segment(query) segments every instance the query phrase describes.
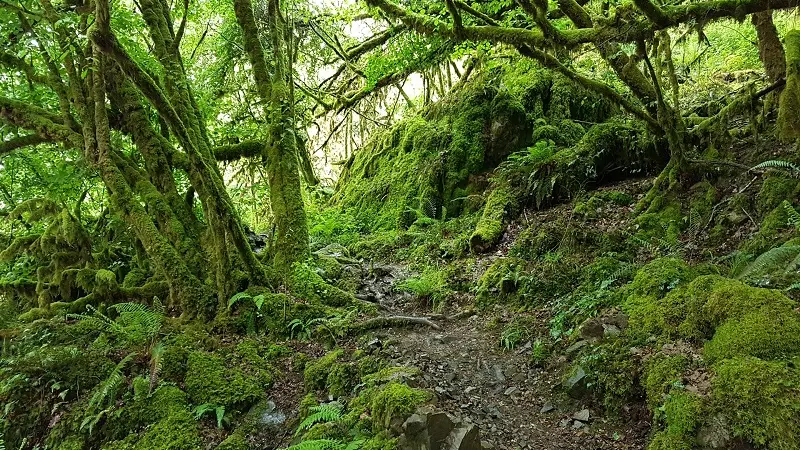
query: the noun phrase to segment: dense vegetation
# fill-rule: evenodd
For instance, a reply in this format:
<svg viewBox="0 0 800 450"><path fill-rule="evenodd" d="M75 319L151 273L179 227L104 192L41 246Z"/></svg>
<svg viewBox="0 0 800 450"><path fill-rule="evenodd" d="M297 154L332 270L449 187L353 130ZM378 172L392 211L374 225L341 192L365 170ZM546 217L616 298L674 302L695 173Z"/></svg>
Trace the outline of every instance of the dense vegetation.
<svg viewBox="0 0 800 450"><path fill-rule="evenodd" d="M623 0L375 0L331 2L260 0L0 0L0 270L0 449L409 449L434 436L434 410L458 415L446 448L480 448L451 442L469 435L476 412L445 390L430 367L418 367L414 336L431 334L466 357L464 329L493 349L450 380L472 378L492 354L524 356L524 371L556 385L512 413L490 414L480 428L496 448L517 448L502 435L503 424L524 417L558 442L565 433L606 442L606 448L665 450L720 448L800 449L800 204L800 34L793 0ZM517 385L495 391L512 397Z"/></svg>

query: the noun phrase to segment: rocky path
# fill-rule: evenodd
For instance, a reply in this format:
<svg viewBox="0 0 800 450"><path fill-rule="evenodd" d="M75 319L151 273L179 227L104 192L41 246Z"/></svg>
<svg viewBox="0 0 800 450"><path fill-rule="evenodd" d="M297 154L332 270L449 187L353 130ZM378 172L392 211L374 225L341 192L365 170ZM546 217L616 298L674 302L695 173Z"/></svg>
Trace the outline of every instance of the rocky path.
<svg viewBox="0 0 800 450"><path fill-rule="evenodd" d="M531 367L529 343L512 352L500 348L498 333L485 330L484 317L474 316L451 321L440 321L441 330L422 327L385 329L375 333L375 337L382 343L387 356L394 365L418 367L422 372L420 386L434 391L438 396L437 406L460 421L477 425L488 448L507 449L645 449L648 424L644 422L614 423L600 416L591 406L566 398L559 388L561 378L557 363L547 368ZM389 314L421 315L413 309L413 302L388 294L384 306Z"/></svg>

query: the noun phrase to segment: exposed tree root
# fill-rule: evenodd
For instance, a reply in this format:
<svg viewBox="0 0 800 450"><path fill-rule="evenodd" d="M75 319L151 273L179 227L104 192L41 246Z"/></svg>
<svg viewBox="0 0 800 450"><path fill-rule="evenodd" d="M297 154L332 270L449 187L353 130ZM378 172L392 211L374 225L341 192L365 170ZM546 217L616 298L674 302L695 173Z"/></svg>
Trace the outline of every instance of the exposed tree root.
<svg viewBox="0 0 800 450"><path fill-rule="evenodd" d="M427 326L435 330L440 330L441 327L429 319L424 317L404 316L382 316L370 319L355 325L351 327L351 331L364 331L381 328L406 326L423 325Z"/></svg>

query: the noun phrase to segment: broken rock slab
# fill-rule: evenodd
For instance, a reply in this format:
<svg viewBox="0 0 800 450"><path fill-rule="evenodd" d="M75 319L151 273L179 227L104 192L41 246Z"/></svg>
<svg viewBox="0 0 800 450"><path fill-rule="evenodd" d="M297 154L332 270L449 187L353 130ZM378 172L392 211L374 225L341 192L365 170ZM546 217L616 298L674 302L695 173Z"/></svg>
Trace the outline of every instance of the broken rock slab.
<svg viewBox="0 0 800 450"><path fill-rule="evenodd" d="M398 431L400 432L398 446L399 450L481 450L493 447L487 447L487 443L480 440L479 428L475 425L459 421L443 411L436 411L431 407L422 407L405 421Z"/></svg>

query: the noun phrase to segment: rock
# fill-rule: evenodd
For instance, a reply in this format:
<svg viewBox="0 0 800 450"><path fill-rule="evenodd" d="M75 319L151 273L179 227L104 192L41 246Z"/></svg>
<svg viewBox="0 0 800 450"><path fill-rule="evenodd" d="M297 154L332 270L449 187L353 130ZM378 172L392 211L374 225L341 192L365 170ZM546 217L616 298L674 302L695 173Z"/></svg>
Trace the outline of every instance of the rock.
<svg viewBox="0 0 800 450"><path fill-rule="evenodd" d="M478 427L470 424L465 424L456 428L445 441L445 445L440 450L482 450Z"/></svg>
<svg viewBox="0 0 800 450"><path fill-rule="evenodd" d="M721 414L716 414L707 421L697 432L697 440L703 449L727 449L732 439L731 431L726 417Z"/></svg>
<svg viewBox="0 0 800 450"><path fill-rule="evenodd" d="M495 448L493 444L492 444L487 441L481 441L481 449L484 450L494 450Z"/></svg>
<svg viewBox="0 0 800 450"><path fill-rule="evenodd" d="M448 382L452 382L456 379L456 375L457 376L455 372L449 372L444 375L444 379Z"/></svg>
<svg viewBox="0 0 800 450"><path fill-rule="evenodd" d="M590 318L585 321L580 325L579 330L579 335L584 339L599 339L603 337L604 333L603 323L599 319L595 318Z"/></svg>
<svg viewBox="0 0 800 450"><path fill-rule="evenodd" d="M622 332L619 327L613 324L604 324L603 327L604 327L604 331L603 336L607 338L610 337L618 337Z"/></svg>
<svg viewBox="0 0 800 450"><path fill-rule="evenodd" d="M577 430L582 428L586 425L582 422L577 420L574 420L572 424L572 428L573 430Z"/></svg>
<svg viewBox="0 0 800 450"><path fill-rule="evenodd" d="M430 414L427 417L427 435L429 436L430 448L432 450L437 450L441 449L443 444L447 437L452 432L455 427L455 424L449 415L443 412L436 413Z"/></svg>
<svg viewBox="0 0 800 450"><path fill-rule="evenodd" d="M514 280L508 279L504 279L502 280L501 281L501 286L500 290L501 294L510 294L516 292L517 288L517 284Z"/></svg>
<svg viewBox="0 0 800 450"><path fill-rule="evenodd" d="M473 386L470 386L464 389L464 393L468 395L476 390L477 390L477 388Z"/></svg>
<svg viewBox="0 0 800 450"><path fill-rule="evenodd" d="M427 425L427 417L419 414L414 413L403 423L403 429L406 434L413 436L419 435L426 429Z"/></svg>
<svg viewBox="0 0 800 450"><path fill-rule="evenodd" d="M589 343L587 340L580 340L566 349L565 352L567 354L571 354L575 353Z"/></svg>
<svg viewBox="0 0 800 450"><path fill-rule="evenodd" d="M494 377L497 383L503 383L506 381L506 377L504 375L502 368L498 365L494 365L492 368L492 374Z"/></svg>
<svg viewBox="0 0 800 450"><path fill-rule="evenodd" d="M456 341L457 340L456 336L443 334L437 334L439 335L435 335L433 339L438 343L444 344L448 344Z"/></svg>
<svg viewBox="0 0 800 450"><path fill-rule="evenodd" d="M556 409L555 408L552 403L548 401L548 402L545 403L540 410L540 413L547 413L551 412Z"/></svg>
<svg viewBox="0 0 800 450"><path fill-rule="evenodd" d="M403 433L403 430L405 425L405 421L400 416L396 416L391 418L389 429L390 433L394 436L398 436Z"/></svg>
<svg viewBox="0 0 800 450"><path fill-rule="evenodd" d="M574 370L573 374L563 382L563 386L568 395L574 398L580 398L586 393L586 372L578 365Z"/></svg>
<svg viewBox="0 0 800 450"><path fill-rule="evenodd" d="M513 386L508 388L504 391L504 395L510 396L511 395L512 395L518 391L518 388Z"/></svg>
<svg viewBox="0 0 800 450"><path fill-rule="evenodd" d="M572 418L578 421L584 422L585 423L589 421L590 417L590 410L588 409L583 409L573 414Z"/></svg>

